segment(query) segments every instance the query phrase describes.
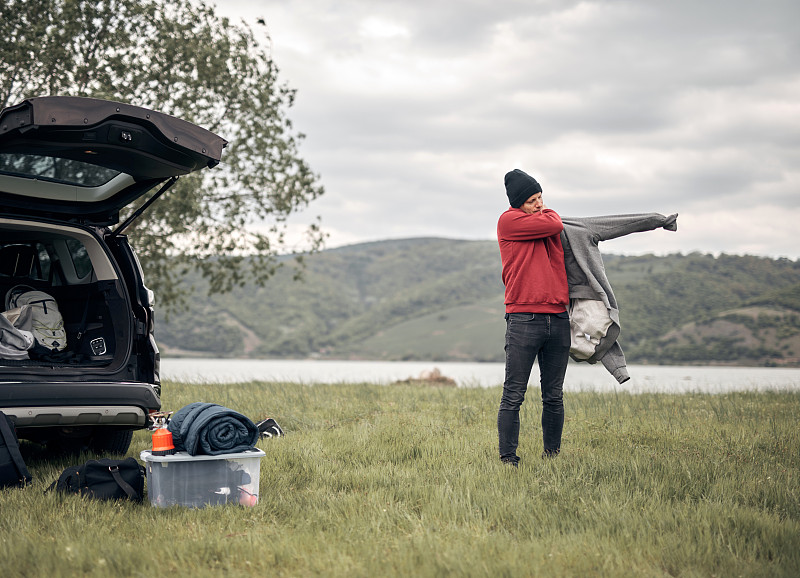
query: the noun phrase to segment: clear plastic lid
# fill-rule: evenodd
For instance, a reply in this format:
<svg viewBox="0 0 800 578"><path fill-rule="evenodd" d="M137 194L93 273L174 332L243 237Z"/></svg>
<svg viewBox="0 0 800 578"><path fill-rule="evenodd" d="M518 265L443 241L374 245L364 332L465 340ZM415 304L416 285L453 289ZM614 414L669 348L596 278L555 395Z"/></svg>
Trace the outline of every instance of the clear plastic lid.
<svg viewBox="0 0 800 578"><path fill-rule="evenodd" d="M191 455L185 452L179 452L169 455L152 455L151 450L145 450L140 453L140 460L147 462L181 462L211 460L222 460L254 458L260 458L266 455L263 451L256 448L253 448L244 452L219 454L217 455L211 455L203 454Z"/></svg>

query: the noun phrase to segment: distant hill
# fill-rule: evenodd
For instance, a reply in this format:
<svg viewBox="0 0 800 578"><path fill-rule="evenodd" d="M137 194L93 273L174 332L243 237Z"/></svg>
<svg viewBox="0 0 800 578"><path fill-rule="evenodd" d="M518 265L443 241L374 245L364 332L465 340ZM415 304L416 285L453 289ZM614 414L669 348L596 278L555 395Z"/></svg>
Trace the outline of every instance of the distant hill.
<svg viewBox="0 0 800 578"><path fill-rule="evenodd" d="M251 284L227 294L207 296L204 284L195 278L190 310L157 321L156 336L164 354L286 358L314 357L356 359L502 361L505 324L499 252L496 242L421 238L368 243L328 250L309 257L303 281L295 282L290 268L283 268L264 288ZM664 256L604 256L606 269L621 309L622 334L620 340L630 363L710 363L800 366L800 262L747 256L690 254Z"/></svg>

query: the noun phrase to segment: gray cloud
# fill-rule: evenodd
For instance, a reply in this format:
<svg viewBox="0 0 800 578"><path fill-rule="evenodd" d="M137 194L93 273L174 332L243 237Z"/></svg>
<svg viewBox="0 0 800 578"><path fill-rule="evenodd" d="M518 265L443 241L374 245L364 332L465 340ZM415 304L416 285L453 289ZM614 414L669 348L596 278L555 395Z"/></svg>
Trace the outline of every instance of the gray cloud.
<svg viewBox="0 0 800 578"><path fill-rule="evenodd" d="M796 33L800 4L793 0L627 1L430 1L424 6L403 1L325 0L291 3L274 0L224 0L218 10L252 20L261 15L268 21L275 56L285 81L300 91L291 115L298 129L307 134L302 150L328 190L297 222L321 214L332 244L418 235L492 239L498 214L506 208L501 176L513 166L529 170L540 178L551 205L566 216L651 211L681 213L679 234L615 242L608 250L635 252L705 251L800 257L793 234L800 212L800 98L800 36Z"/></svg>

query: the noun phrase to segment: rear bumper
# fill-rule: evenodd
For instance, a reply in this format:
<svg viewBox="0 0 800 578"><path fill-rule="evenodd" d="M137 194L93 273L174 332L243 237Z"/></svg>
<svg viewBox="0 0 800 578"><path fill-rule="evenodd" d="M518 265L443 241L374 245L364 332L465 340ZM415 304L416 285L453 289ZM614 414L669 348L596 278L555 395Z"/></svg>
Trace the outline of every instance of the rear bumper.
<svg viewBox="0 0 800 578"><path fill-rule="evenodd" d="M55 426L68 427L97 425L120 426L132 428L143 428L146 424L146 414L141 408L128 406L61 406L57 407L27 407L5 408L1 409L5 414L14 418L15 427L19 428L40 427L51 427Z"/></svg>
<svg viewBox="0 0 800 578"><path fill-rule="evenodd" d="M104 425L136 428L146 427L148 412L160 410L161 404L152 384L131 382L98 382L86 383L66 382L34 383L0 383L0 411L14 418L17 428L62 426L66 427Z"/></svg>

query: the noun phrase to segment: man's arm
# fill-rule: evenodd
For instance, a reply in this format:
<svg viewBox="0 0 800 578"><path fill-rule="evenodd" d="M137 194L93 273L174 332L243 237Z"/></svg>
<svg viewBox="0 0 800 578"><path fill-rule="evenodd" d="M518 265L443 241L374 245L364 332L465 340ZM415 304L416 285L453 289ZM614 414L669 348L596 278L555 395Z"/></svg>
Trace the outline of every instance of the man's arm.
<svg viewBox="0 0 800 578"><path fill-rule="evenodd" d="M498 239L508 241L520 241L544 238L559 234L563 229L563 224L559 215L551 209L545 209L540 212L532 214L525 213L521 211L508 211L501 215L498 225Z"/></svg>

